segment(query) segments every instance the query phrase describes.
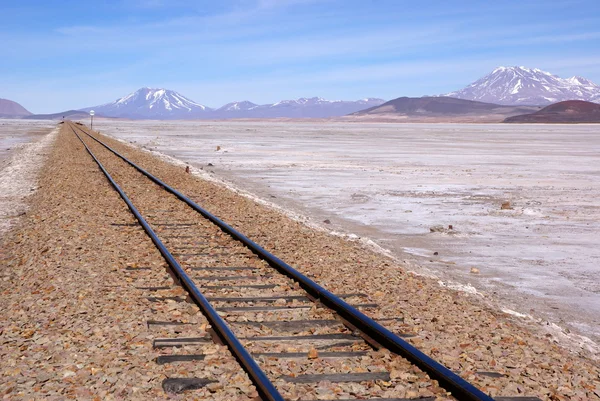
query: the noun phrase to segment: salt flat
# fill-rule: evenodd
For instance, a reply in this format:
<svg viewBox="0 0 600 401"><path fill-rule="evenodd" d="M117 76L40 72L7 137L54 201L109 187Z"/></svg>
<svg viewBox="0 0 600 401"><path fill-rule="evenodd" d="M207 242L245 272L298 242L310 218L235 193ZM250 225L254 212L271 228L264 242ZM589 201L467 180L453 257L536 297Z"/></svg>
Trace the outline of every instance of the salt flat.
<svg viewBox="0 0 600 401"><path fill-rule="evenodd" d="M18 217L27 210L26 200L36 189L37 177L45 161L45 156L54 139L54 135L50 134L52 128L56 126L56 122L51 121L8 119L0 119L0 237L17 222Z"/></svg>
<svg viewBox="0 0 600 401"><path fill-rule="evenodd" d="M21 148L22 146L40 139L43 135L48 133L49 129L56 126L57 121L41 120L4 119L0 119L0 169L8 157L10 153Z"/></svg>
<svg viewBox="0 0 600 401"><path fill-rule="evenodd" d="M399 258L412 264L417 271L434 274L444 280L491 295L507 308L523 314L551 321L600 342L600 218L600 128L593 125L394 124L322 122L123 122L100 120L94 125L98 130L178 158L288 209L305 214L329 229L369 237ZM501 209L502 202L510 202L511 209ZM470 273L472 268L479 269L479 274Z"/></svg>

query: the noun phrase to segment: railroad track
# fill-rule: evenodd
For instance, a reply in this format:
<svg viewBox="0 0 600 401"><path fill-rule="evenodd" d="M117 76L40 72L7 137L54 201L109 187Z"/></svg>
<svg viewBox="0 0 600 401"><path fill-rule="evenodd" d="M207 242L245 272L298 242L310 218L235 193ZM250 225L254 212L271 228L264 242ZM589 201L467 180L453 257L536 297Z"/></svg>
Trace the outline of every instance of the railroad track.
<svg viewBox="0 0 600 401"><path fill-rule="evenodd" d="M320 286L182 194L132 162L99 140L96 134L68 121L68 127L95 161L163 256L174 285L140 288L148 293L147 300L156 305L191 302L198 306L210 325L211 337L201 336L154 338L153 347L166 351L155 360L160 364L184 362L202 363L207 355L169 352L175 347L192 347L212 341L225 345L247 374L262 400L306 399L302 394L319 394L319 383L334 383L340 399L376 399L382 401L421 399L493 400L493 399L404 340L364 314L376 306L361 292L335 295ZM191 377L172 377L162 383L166 392L182 392L210 385L210 380ZM158 326L179 333L194 333L194 328L182 321L152 320L147 325ZM152 273L150 267L128 266L129 272ZM533 397L499 397L495 400L537 401ZM110 172L104 167L108 162L115 168ZM496 372L477 372L492 377ZM112 223L129 227L133 223ZM382 394L392 394L382 399ZM324 397L332 399L328 392Z"/></svg>

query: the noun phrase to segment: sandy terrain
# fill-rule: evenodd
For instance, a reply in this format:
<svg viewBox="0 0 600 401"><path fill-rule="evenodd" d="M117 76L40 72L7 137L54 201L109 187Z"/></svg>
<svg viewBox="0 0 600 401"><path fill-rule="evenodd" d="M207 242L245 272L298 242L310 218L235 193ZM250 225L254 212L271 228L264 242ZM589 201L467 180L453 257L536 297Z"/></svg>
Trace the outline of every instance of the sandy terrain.
<svg viewBox="0 0 600 401"><path fill-rule="evenodd" d="M500 306L552 329L585 335L597 342L600 338L600 252L596 244L600 231L600 179L600 137L595 126L538 126L431 124L386 124L215 122L104 122L98 126L101 131L187 161L283 207L311 217L311 221L331 230L368 237L400 259L412 264L418 272L439 276L445 284L494 296ZM510 209L501 209L502 202L510 202Z"/></svg>

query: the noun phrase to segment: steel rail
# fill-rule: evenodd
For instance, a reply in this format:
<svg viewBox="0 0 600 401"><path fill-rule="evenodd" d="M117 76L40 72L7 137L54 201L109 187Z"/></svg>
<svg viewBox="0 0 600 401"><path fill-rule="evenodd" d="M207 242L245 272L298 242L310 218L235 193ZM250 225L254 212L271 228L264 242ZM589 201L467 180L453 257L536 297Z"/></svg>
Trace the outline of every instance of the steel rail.
<svg viewBox="0 0 600 401"><path fill-rule="evenodd" d="M77 136L93 159L97 164L115 190L117 191L158 249L183 287L188 293L210 323L215 332L246 371L262 399L272 401L284 401L283 397L274 386L228 326L196 286L193 281L185 272L146 221L124 192L78 134L71 125L72 132Z"/></svg>
<svg viewBox="0 0 600 401"><path fill-rule="evenodd" d="M417 366L438 382L442 387L451 392L454 397L461 401L493 401L493 398L483 392L467 381L369 317L319 285L277 257L266 250L237 230L206 210L178 191L151 174L110 147L80 128L81 131L136 169L155 183L174 195L221 229L223 231L242 243L258 256L280 272L296 281L306 292L337 313L344 319L357 329L385 348L405 358Z"/></svg>

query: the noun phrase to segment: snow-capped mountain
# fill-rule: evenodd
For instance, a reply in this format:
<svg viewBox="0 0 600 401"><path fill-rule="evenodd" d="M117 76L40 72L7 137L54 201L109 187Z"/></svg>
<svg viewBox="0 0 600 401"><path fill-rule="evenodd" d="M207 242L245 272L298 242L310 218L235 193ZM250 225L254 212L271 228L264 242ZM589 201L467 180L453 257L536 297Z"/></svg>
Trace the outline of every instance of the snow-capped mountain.
<svg viewBox="0 0 600 401"><path fill-rule="evenodd" d="M239 101L241 102L235 101L237 102L232 102L225 105L215 110L215 112L223 111L224 112L228 112L245 111L250 110L256 107L258 107L258 105L249 101Z"/></svg>
<svg viewBox="0 0 600 401"><path fill-rule="evenodd" d="M342 116L367 108L380 105L385 102L383 99L369 98L356 101L328 100L319 97L303 98L289 100L285 100L270 104L259 106L251 111L255 118L275 118L279 117L294 118L322 118Z"/></svg>
<svg viewBox="0 0 600 401"><path fill-rule="evenodd" d="M314 97L310 98L302 98L287 100L280 101L270 105L271 107L275 107L289 105L307 106L323 104L329 104L338 102L342 101L333 101L324 99L320 97Z"/></svg>
<svg viewBox="0 0 600 401"><path fill-rule="evenodd" d="M220 119L243 118L275 118L279 117L288 118L323 118L341 116L360 110L382 104L385 100L370 98L355 101L327 100L318 97L289 100L285 100L271 104L258 105L249 101L242 101L229 103L217 109L212 109L201 104L195 102L172 90L162 89L142 88L113 102L93 107L88 107L80 110L88 112L93 109L98 116L138 119Z"/></svg>
<svg viewBox="0 0 600 401"><path fill-rule="evenodd" d="M246 118L253 118L253 110L260 106L259 105L249 101L237 101L228 103L221 107L212 111L206 118L219 119Z"/></svg>
<svg viewBox="0 0 600 401"><path fill-rule="evenodd" d="M382 104L384 100L371 98L354 101L328 100L318 97L303 98L288 100L284 100L271 104L258 105L248 101L229 103L207 114L207 118L221 119L242 118L322 118L342 116L356 111Z"/></svg>
<svg viewBox="0 0 600 401"><path fill-rule="evenodd" d="M81 110L88 111L93 110L99 115L109 117L115 117L139 119L171 119L200 118L212 110L205 106L195 102L174 91L166 89L155 89L144 87L126 96L109 103L93 107L89 107Z"/></svg>
<svg viewBox="0 0 600 401"><path fill-rule="evenodd" d="M516 66L514 67L499 67L484 77L474 82L461 90L442 95L470 100L507 105L545 105L561 101L572 100L600 101L600 86L584 78L576 76L564 79L542 70Z"/></svg>
<svg viewBox="0 0 600 401"><path fill-rule="evenodd" d="M320 97L314 97L310 98L301 98L289 100L285 100L277 102L268 106L273 107L277 107L290 105L295 106L313 106L317 105L348 104L359 104L363 105L384 102L384 99L370 98L363 99L356 101L330 100L325 99Z"/></svg>

